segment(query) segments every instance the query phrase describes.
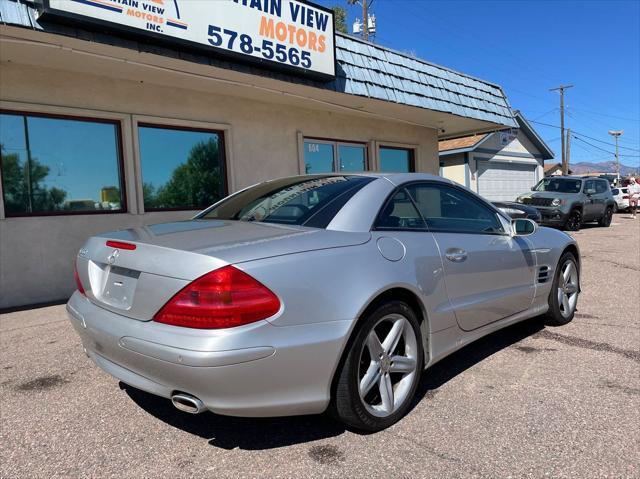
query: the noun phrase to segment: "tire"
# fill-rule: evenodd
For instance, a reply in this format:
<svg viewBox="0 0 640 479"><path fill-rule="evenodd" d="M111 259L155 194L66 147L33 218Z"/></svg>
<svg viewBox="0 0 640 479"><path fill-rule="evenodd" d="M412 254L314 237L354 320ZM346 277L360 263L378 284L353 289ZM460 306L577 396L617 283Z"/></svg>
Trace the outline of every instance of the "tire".
<svg viewBox="0 0 640 479"><path fill-rule="evenodd" d="M619 209L618 205L617 204L616 202L613 206L613 214L618 213Z"/></svg>
<svg viewBox="0 0 640 479"><path fill-rule="evenodd" d="M550 326L559 326L567 324L571 322L577 309L577 303L580 290L579 280L580 274L578 263L574 255L569 252L565 252L561 257L558 263L548 302L549 302L549 309L544 317L545 323ZM566 282L564 273L569 264L573 269L569 275L570 281ZM566 302L563 300L566 295Z"/></svg>
<svg viewBox="0 0 640 479"><path fill-rule="evenodd" d="M604 227L608 227L611 225L613 214L613 208L611 207L607 207L603 216L603 217L598 220L598 222L599 226Z"/></svg>
<svg viewBox="0 0 640 479"><path fill-rule="evenodd" d="M415 313L406 303L399 301L392 301L382 305L362 319L355 333L355 337L346 353L346 358L342 367L338 372L333 409L338 419L352 428L368 432L376 432L391 426L406 414L414 398L424 364L424 356L420 327ZM395 346L389 350L398 334L393 335L394 331L399 334Z"/></svg>
<svg viewBox="0 0 640 479"><path fill-rule="evenodd" d="M579 231L581 227L582 223L582 216L580 210L575 209L570 212L569 216L565 222L564 229L568 231Z"/></svg>

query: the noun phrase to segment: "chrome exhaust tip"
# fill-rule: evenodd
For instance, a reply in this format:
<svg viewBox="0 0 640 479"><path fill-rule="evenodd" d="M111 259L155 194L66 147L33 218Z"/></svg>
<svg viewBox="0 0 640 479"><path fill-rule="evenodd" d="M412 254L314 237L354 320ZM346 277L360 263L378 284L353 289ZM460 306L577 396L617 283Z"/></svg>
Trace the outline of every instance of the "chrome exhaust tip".
<svg viewBox="0 0 640 479"><path fill-rule="evenodd" d="M184 393L180 393L172 395L171 400L175 408L188 413L193 414L197 414L201 413L206 410L203 402L199 399L194 396Z"/></svg>

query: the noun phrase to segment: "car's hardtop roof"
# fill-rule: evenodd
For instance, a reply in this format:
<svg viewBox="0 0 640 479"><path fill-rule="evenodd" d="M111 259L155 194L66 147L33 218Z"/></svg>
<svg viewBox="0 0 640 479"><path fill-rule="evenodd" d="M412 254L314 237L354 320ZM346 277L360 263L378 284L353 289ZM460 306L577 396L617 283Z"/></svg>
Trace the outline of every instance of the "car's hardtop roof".
<svg viewBox="0 0 640 479"><path fill-rule="evenodd" d="M424 173L396 173L374 172L347 172L343 173L329 173L317 174L299 175L300 178L327 177L366 177L378 179L385 179L396 185L412 181L424 181L426 180L437 181L445 183L453 183L451 180L435 175Z"/></svg>

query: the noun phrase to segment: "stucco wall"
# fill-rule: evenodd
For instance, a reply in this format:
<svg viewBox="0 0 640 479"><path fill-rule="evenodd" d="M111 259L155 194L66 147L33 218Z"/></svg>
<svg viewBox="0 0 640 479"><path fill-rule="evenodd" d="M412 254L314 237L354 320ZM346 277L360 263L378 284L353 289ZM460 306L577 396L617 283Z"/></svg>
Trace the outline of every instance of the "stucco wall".
<svg viewBox="0 0 640 479"><path fill-rule="evenodd" d="M464 153L452 155L444 156L440 159L444 164L442 168L442 175L446 178L465 186L466 176L466 165L464 159Z"/></svg>
<svg viewBox="0 0 640 479"><path fill-rule="evenodd" d="M194 212L176 212L136 214L141 197L139 190L139 171L135 169L137 150L133 125L136 115L205 123L225 127L230 190L235 190L265 179L299 173L299 135L382 144L386 142L416 146L418 171L438 174L437 130L367 117L258 101L227 95L156 85L147 81L127 81L3 62L0 66L0 100L4 108L73 114L88 116L112 117L123 122L125 173L129 210L128 214L65 216L0 219L0 308L57 300L67 297L74 289L72 269L73 258L87 237L97 232L190 217ZM176 85L184 85L184 79L176 78Z"/></svg>

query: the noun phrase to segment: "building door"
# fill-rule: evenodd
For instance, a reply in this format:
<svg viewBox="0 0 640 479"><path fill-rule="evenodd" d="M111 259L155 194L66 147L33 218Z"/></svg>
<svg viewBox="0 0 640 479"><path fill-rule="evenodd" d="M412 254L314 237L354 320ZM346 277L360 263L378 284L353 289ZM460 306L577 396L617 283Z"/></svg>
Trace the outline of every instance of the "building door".
<svg viewBox="0 0 640 479"><path fill-rule="evenodd" d="M537 164L511 163L487 161L478 161L478 193L490 201L514 201L520 195L530 190L530 188L536 184L536 174Z"/></svg>

